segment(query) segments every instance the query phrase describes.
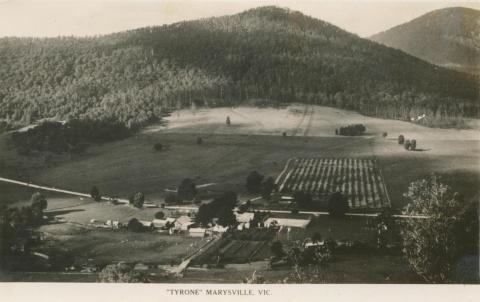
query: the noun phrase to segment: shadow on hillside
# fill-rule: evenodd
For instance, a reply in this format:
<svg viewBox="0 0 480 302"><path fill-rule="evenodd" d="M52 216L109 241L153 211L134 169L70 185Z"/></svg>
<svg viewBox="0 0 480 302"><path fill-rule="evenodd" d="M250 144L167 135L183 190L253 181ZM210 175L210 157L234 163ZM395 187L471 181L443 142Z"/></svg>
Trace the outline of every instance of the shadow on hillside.
<svg viewBox="0 0 480 302"><path fill-rule="evenodd" d="M416 151L423 152L432 150L430 149L423 149L419 148L421 149L415 149L410 151Z"/></svg>

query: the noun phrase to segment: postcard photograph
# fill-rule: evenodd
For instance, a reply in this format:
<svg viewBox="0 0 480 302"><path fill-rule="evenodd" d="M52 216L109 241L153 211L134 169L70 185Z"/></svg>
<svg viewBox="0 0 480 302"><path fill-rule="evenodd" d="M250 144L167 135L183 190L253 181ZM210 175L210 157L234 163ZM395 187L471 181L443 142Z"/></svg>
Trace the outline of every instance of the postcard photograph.
<svg viewBox="0 0 480 302"><path fill-rule="evenodd" d="M253 284L479 284L480 120L480 3L476 1L315 1L85 0L0 0L0 283L61 283L235 284L240 296Z"/></svg>

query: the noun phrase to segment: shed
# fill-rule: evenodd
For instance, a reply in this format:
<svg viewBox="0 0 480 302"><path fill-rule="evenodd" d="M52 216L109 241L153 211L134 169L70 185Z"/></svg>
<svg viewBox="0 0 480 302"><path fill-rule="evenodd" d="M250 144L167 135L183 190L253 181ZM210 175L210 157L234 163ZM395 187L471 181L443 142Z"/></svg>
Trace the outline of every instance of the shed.
<svg viewBox="0 0 480 302"><path fill-rule="evenodd" d="M175 218L171 217L164 219L154 219L152 222L154 228L163 228L167 226L167 224L168 224L172 225L176 220Z"/></svg>
<svg viewBox="0 0 480 302"><path fill-rule="evenodd" d="M189 235L192 237L205 237L206 233L206 229L204 228L190 228L189 231Z"/></svg>
<svg viewBox="0 0 480 302"><path fill-rule="evenodd" d="M189 229L194 223L190 217L186 216L181 216L177 218L174 223L174 227L175 229L185 231Z"/></svg>
<svg viewBox="0 0 480 302"><path fill-rule="evenodd" d="M252 221L254 217L254 213L249 212L245 212L240 214L239 213L235 213L236 217L236 220L241 223L246 223Z"/></svg>

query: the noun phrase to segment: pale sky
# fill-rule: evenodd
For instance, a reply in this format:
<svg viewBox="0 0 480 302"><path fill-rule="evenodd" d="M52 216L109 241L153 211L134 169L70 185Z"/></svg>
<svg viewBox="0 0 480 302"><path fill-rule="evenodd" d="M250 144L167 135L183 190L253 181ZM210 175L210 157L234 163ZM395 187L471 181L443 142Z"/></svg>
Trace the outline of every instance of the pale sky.
<svg viewBox="0 0 480 302"><path fill-rule="evenodd" d="M0 37L7 36L34 36L47 37L65 35L72 35L79 36L104 34L153 25L169 24L180 21L215 16L234 14L250 8L267 5L276 5L300 11L310 16L324 20L363 37L382 31L415 18L432 10L447 7L461 6L474 8L480 10L480 0L425 0L421 1L405 0L355 0L248 0L0 0Z"/></svg>

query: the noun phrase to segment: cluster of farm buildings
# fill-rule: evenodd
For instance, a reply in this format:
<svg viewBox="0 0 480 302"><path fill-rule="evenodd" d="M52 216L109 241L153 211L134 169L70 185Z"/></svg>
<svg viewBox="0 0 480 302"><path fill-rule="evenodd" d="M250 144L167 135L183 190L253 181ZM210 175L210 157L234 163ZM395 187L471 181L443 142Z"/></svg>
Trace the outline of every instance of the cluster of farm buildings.
<svg viewBox="0 0 480 302"><path fill-rule="evenodd" d="M205 237L226 232L229 228L219 225L216 218L206 227L202 227L196 223L194 217L195 211L192 207L188 213L175 217L175 215L161 219L143 220L139 220L145 229L155 231L161 233L167 233L171 235L176 234L186 234L193 237ZM306 228L312 220L312 215L308 214L278 213L265 212L260 223L256 226L265 228L274 227L283 227ZM237 222L236 229L239 230L249 229L254 218L255 212L245 212L241 213L236 211L234 212ZM127 226L128 222L113 220L108 220L104 222L95 219L91 219L90 223L97 228L119 229Z"/></svg>

